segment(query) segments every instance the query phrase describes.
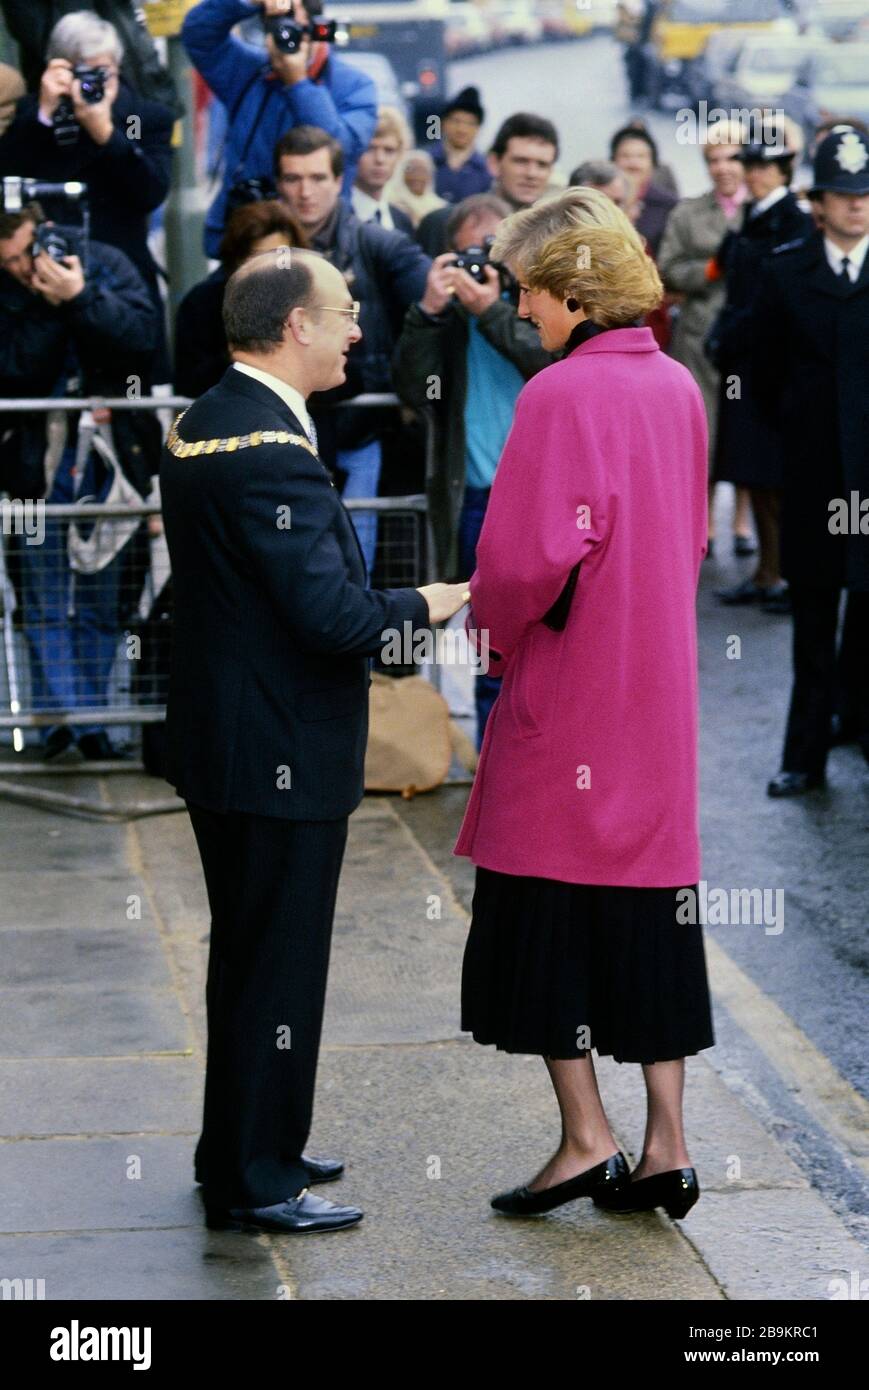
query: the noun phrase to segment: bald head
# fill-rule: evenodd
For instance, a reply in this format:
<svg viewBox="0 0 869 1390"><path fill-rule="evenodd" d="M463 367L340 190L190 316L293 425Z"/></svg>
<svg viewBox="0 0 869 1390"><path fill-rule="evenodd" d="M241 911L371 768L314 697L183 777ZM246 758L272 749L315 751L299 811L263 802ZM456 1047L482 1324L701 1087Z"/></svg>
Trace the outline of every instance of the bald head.
<svg viewBox="0 0 869 1390"><path fill-rule="evenodd" d="M250 257L229 278L224 296L223 319L229 348L251 353L268 354L282 343L289 314L294 307L308 307L316 300L318 274L322 266L339 274L316 254L290 247L279 247Z"/></svg>
<svg viewBox="0 0 869 1390"><path fill-rule="evenodd" d="M232 358L284 379L307 395L312 391L329 389L345 380L346 354L361 334L350 312L352 302L345 277L323 257L312 251L282 246L252 256L231 275L224 294L223 321Z"/></svg>

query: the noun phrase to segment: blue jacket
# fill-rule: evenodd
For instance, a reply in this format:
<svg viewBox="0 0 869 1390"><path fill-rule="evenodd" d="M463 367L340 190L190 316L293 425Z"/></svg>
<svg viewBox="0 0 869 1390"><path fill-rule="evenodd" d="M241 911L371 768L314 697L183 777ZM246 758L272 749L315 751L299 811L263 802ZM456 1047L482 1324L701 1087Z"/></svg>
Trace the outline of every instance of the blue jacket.
<svg viewBox="0 0 869 1390"><path fill-rule="evenodd" d="M203 0L186 14L181 34L191 62L229 112L223 184L207 215L204 240L206 253L215 257L223 229L227 190L240 179L272 174L274 144L290 129L303 123L320 127L340 141L345 155L344 193L351 189L356 163L373 136L377 117L377 92L371 79L332 54L315 82L307 79L288 87L274 76L262 49L235 38L230 31L241 21L261 12L261 7L238 0Z"/></svg>

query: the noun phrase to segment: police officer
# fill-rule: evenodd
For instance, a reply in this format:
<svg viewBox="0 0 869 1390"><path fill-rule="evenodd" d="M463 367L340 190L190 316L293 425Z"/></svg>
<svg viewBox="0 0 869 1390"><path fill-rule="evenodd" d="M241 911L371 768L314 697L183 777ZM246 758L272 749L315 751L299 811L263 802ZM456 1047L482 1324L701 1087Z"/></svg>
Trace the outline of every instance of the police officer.
<svg viewBox="0 0 869 1390"><path fill-rule="evenodd" d="M754 325L755 359L761 402L783 431L785 455L782 525L782 570L790 585L794 619L793 650L794 679L781 770L768 784L770 797L797 796L822 785L838 694L845 696L839 742L852 733L869 762L869 431L867 427L867 384L869 380L869 143L857 129L838 125L816 150L811 198L818 227L810 237L792 247L782 246L767 259ZM847 618L837 664L836 639L842 590L848 590Z"/></svg>
<svg viewBox="0 0 869 1390"><path fill-rule="evenodd" d="M741 229L728 231L715 258L726 281L726 301L706 341L720 374L718 427L714 463L714 479L749 488L758 542L758 561L754 576L717 593L725 604L759 604L772 613L789 611L787 588L782 578L779 551L780 492L784 462L781 432L769 422L761 407L753 364L753 316L763 280L762 261L776 247L812 233L811 218L801 210L790 186L796 150L777 129L768 132L777 139L745 146L734 157L742 161L750 201L745 204Z"/></svg>

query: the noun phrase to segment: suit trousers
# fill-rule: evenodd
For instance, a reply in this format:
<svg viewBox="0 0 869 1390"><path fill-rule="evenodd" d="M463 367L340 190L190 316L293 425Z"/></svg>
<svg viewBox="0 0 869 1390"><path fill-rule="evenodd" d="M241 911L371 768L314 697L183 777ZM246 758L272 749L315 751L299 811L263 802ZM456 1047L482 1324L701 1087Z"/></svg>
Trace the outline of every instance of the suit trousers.
<svg viewBox="0 0 869 1390"><path fill-rule="evenodd" d="M830 744L832 715L839 709L854 726L858 737L869 749L869 593L849 592L838 658L836 644L841 596L841 588L814 589L791 583L790 589L793 612L793 686L782 763L783 769L819 776L824 773Z"/></svg>
<svg viewBox="0 0 869 1390"><path fill-rule="evenodd" d="M212 917L206 991L208 1035L203 1124L195 1161L209 1205L249 1208L274 1204L298 1194L309 1182L301 1156L310 1131L336 893L347 836L348 817L327 821L295 821L236 812L218 813L187 803L202 862Z"/></svg>

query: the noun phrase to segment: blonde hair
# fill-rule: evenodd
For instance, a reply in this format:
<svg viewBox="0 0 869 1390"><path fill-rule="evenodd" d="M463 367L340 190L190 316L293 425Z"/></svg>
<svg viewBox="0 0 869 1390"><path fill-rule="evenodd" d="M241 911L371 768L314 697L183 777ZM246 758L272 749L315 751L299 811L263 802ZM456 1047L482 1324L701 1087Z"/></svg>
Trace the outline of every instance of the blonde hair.
<svg viewBox="0 0 869 1390"><path fill-rule="evenodd" d="M545 290L557 299L576 298L589 319L604 328L632 323L659 305L663 297L663 287L656 268L639 235L625 214L604 194L593 188L577 187L512 215L500 228L490 252L491 259L521 266L522 277L532 290Z"/></svg>
<svg viewBox="0 0 869 1390"><path fill-rule="evenodd" d="M410 128L405 118L398 108L384 105L379 108L377 123L373 138L382 138L390 136L397 140L402 152L408 151L412 143Z"/></svg>

